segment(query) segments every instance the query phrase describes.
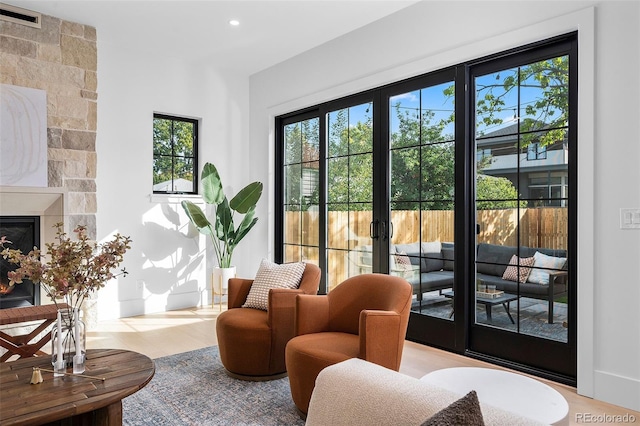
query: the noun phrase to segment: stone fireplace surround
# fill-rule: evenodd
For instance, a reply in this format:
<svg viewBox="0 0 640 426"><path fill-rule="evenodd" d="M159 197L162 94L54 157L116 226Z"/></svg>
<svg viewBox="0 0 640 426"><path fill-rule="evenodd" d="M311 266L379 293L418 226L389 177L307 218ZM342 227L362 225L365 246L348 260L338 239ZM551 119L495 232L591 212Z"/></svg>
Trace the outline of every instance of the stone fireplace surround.
<svg viewBox="0 0 640 426"><path fill-rule="evenodd" d="M55 235L53 224L63 221L67 232L80 224L86 225L89 238L96 239L96 179L97 91L97 38L95 28L42 14L41 28L35 28L12 22L0 21L0 83L32 88L46 91L47 103L47 188L0 187L0 214L41 216L42 241L47 242L47 233Z"/></svg>

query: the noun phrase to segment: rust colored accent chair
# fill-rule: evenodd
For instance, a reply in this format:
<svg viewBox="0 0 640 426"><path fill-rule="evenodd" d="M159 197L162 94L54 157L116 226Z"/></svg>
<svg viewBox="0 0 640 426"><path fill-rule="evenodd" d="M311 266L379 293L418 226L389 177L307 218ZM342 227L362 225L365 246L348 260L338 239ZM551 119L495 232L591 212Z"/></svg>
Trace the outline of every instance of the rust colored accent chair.
<svg viewBox="0 0 640 426"><path fill-rule="evenodd" d="M375 363L393 370L399 370L412 300L412 287L407 281L399 277L382 274L364 274L347 279L327 295L297 295L296 322L296 337L290 340L286 348L286 363L293 401L302 414L306 415L317 375L326 367L351 358L358 358Z"/></svg>
<svg viewBox="0 0 640 426"><path fill-rule="evenodd" d="M232 278L228 284L228 310L219 315L216 322L216 331L221 361L229 376L240 379L256 381L277 379L286 376L285 356L285 346L294 335L294 323L296 296L300 294L317 294L321 272L317 265L306 263L298 289L270 289L268 297L268 311L242 307L246 300L253 282L253 279Z"/></svg>

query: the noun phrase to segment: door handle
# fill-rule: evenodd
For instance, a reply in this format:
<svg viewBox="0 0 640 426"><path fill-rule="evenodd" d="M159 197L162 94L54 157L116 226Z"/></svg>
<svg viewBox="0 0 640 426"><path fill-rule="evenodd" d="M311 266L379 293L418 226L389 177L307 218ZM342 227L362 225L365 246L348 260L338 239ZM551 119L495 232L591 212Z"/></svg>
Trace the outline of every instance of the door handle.
<svg viewBox="0 0 640 426"><path fill-rule="evenodd" d="M377 239L379 238L378 231L378 227L379 221L377 220L375 220L370 222L370 238L373 239Z"/></svg>
<svg viewBox="0 0 640 426"><path fill-rule="evenodd" d="M386 222L381 222L382 226L382 236L383 240L390 239L393 237L393 223L389 221L388 230L387 232L387 222L385 221Z"/></svg>

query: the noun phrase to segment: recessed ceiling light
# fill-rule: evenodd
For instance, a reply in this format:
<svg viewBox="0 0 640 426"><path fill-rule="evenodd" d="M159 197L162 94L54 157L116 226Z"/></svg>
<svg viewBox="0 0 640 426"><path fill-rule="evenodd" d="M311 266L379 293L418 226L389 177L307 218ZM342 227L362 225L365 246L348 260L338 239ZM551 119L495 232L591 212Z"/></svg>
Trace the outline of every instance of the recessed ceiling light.
<svg viewBox="0 0 640 426"><path fill-rule="evenodd" d="M229 24L232 26L237 26L241 23L237 20L233 19L229 21Z"/></svg>

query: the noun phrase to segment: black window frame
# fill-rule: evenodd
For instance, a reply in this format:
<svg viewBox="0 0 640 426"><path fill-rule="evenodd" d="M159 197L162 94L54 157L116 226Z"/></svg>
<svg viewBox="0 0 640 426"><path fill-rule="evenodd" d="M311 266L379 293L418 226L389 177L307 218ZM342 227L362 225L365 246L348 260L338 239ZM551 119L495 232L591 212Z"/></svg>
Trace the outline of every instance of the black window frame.
<svg viewBox="0 0 640 426"><path fill-rule="evenodd" d="M175 158L192 158L192 172L193 174L192 191L163 191L153 190L153 194L185 194L194 195L198 194L198 151L199 129L199 119L167 114L155 113L153 115L153 120L159 119L189 123L193 125L193 156L190 157L175 155L173 139L171 143L171 165L172 163L171 177L172 183L176 178L174 166L175 166ZM155 141L153 141L153 160L154 162L157 156L155 148Z"/></svg>

